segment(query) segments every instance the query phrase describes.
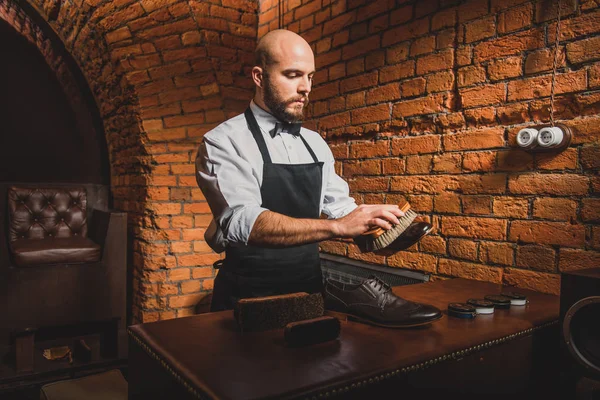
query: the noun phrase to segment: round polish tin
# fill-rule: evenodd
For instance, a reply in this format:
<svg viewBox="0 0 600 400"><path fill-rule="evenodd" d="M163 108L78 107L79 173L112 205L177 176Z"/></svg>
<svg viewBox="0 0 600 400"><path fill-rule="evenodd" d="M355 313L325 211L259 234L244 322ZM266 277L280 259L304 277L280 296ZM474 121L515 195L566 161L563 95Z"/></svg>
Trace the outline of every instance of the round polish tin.
<svg viewBox="0 0 600 400"><path fill-rule="evenodd" d="M520 306L526 305L528 302L527 298L525 295L515 292L503 292L502 295L507 297L510 298L511 305Z"/></svg>
<svg viewBox="0 0 600 400"><path fill-rule="evenodd" d="M467 304L474 306L476 309L477 314L493 314L494 312L494 303L490 301L482 299L477 299L471 298L473 299L468 299Z"/></svg>
<svg viewBox="0 0 600 400"><path fill-rule="evenodd" d="M448 303L448 315L453 316L458 318L469 319L475 318L477 313L475 307L465 303Z"/></svg>
<svg viewBox="0 0 600 400"><path fill-rule="evenodd" d="M501 295L496 295L488 295L484 296L484 299L489 301L493 303L495 308L507 309L510 308L511 304L511 299L508 297Z"/></svg>

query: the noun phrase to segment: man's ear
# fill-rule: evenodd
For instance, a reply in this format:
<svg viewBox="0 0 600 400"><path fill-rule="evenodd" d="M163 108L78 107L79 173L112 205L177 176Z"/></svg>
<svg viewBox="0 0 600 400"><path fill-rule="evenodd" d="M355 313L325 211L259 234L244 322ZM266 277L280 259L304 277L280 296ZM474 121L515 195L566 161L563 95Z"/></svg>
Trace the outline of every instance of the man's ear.
<svg viewBox="0 0 600 400"><path fill-rule="evenodd" d="M254 80L255 85L261 88L263 87L263 71L261 67L255 66L254 66L251 71L253 82Z"/></svg>

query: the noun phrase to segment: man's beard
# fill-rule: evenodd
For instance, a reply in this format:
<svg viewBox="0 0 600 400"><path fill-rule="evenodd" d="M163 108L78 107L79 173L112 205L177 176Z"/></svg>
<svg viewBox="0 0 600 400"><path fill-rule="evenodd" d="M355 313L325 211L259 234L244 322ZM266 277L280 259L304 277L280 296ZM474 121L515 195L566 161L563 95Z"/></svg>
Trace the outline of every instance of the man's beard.
<svg viewBox="0 0 600 400"><path fill-rule="evenodd" d="M281 121L292 123L301 122L304 116L304 109L308 103L308 97L306 96L299 95L286 100L281 98L275 91L273 86L267 76L265 76L264 97L265 104L271 111L274 116ZM292 111L287 110L287 106L290 104L302 100L306 102L302 105L295 105Z"/></svg>

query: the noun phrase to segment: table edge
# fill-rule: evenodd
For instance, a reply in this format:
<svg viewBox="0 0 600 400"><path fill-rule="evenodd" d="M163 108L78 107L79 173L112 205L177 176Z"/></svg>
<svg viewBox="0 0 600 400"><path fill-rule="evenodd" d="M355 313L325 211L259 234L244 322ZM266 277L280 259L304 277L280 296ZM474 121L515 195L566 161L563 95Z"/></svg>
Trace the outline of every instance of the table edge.
<svg viewBox="0 0 600 400"><path fill-rule="evenodd" d="M291 399L334 396L348 393L356 389L362 388L406 374L423 370L433 365L462 358L478 351L494 347L529 335L536 331L550 327L559 323L557 318L515 333L466 348L457 350L413 365L388 368L376 373L354 378L350 381L340 385L327 385L313 389L308 388L299 393L290 393L277 398ZM128 335L150 356L157 361L166 371L186 388L190 394L199 399L214 399L207 391L197 387L188 379L184 378L178 370L159 355L138 335L134 331L135 325L127 328Z"/></svg>

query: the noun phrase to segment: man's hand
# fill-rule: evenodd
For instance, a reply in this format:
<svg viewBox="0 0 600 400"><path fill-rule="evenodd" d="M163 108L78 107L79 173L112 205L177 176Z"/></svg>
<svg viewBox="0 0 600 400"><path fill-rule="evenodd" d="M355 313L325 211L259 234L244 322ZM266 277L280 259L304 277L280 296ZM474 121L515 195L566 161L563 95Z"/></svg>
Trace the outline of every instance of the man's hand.
<svg viewBox="0 0 600 400"><path fill-rule="evenodd" d="M375 205L363 205L359 206L353 211L344 217L335 220L336 226L336 236L341 237L350 238L358 236L372 228L376 227L380 227L387 230L391 228L393 224L399 224L398 218L404 215L398 205L385 205L381 204Z"/></svg>

